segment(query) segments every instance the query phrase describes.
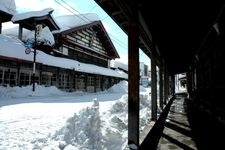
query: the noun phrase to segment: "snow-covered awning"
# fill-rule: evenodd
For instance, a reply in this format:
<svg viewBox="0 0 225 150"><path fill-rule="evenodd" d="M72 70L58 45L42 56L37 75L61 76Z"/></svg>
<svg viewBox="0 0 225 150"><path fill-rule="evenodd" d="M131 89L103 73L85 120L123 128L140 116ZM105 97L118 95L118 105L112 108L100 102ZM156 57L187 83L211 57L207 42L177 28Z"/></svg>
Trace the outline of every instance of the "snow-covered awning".
<svg viewBox="0 0 225 150"><path fill-rule="evenodd" d="M51 15L54 10L51 8L47 8L40 11L33 11L17 14L14 15L11 20L14 23L19 23L24 27L30 30L34 30L36 24L43 24L47 26L48 26L51 31L55 30L59 30L60 29L58 25L52 16L53 15Z"/></svg>
<svg viewBox="0 0 225 150"><path fill-rule="evenodd" d="M91 64L86 64L75 60L57 57L44 53L43 51L37 50L36 61L38 63L44 64L45 65L52 66L69 69L74 70L79 72L83 72L92 74L96 74L108 76L117 77L121 78L128 79L128 75L122 71L109 69L109 68L102 67ZM25 48L24 43L17 39L18 38L13 38L9 36L4 35L0 35L0 46L1 44L0 51L0 56L17 59L27 61L33 61L33 55L31 52L29 55L25 54Z"/></svg>
<svg viewBox="0 0 225 150"><path fill-rule="evenodd" d="M0 0L0 23L6 22L10 21L14 13L15 15L16 11L15 1L13 0L9 2L6 0Z"/></svg>
<svg viewBox="0 0 225 150"><path fill-rule="evenodd" d="M12 17L12 15L16 14L16 7L15 2L16 1L12 0L10 2L6 0L0 0L0 11L1 19L5 19L4 18L3 14L8 15ZM6 20L9 21L11 20ZM3 20L2 22L4 22Z"/></svg>

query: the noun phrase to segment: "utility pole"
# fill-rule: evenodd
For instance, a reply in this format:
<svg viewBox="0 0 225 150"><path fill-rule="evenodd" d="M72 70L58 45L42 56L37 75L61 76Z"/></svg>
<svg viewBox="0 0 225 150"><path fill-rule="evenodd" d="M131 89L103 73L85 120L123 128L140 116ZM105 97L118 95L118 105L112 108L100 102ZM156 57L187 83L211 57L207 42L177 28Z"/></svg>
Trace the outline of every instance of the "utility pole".
<svg viewBox="0 0 225 150"><path fill-rule="evenodd" d="M35 27L34 43L34 52L32 53L34 53L33 57L34 55L33 60L33 74L32 78L33 86L33 93L35 90L35 77L36 63L36 47L37 43L36 45L37 33L37 28Z"/></svg>
<svg viewBox="0 0 225 150"><path fill-rule="evenodd" d="M40 36L40 33L42 29L42 25L40 24L39 24L35 26L35 30L34 41L34 50L33 54L34 52L33 63L33 74L32 78L33 84L33 93L35 90L35 79L36 65L36 52L37 40L37 36Z"/></svg>

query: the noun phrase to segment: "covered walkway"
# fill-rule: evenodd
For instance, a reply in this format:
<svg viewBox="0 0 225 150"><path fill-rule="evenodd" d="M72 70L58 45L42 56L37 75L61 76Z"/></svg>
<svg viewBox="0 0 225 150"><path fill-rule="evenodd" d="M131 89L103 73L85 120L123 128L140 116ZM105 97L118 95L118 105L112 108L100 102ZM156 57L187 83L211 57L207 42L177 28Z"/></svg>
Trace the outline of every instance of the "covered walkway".
<svg viewBox="0 0 225 150"><path fill-rule="evenodd" d="M191 129L187 116L187 103L188 99L183 95L177 95L172 104L168 115L165 123L165 127L159 141L158 148L160 150L177 150L181 149L190 150L197 150L196 146Z"/></svg>
<svg viewBox="0 0 225 150"><path fill-rule="evenodd" d="M145 129L143 135L147 135L145 139L141 142L140 149L143 150L149 149L168 150L178 150L182 149L189 150L197 150L196 144L195 143L195 139L192 132L187 115L187 104L189 100L186 93L178 93L180 94L176 94L173 98L171 98L168 104L160 115L160 116L157 121L153 124L149 125L150 127ZM142 135L141 138L142 140Z"/></svg>
<svg viewBox="0 0 225 150"><path fill-rule="evenodd" d="M125 32L128 36L128 133L128 144L131 149L148 149L152 150L157 149L196 149L196 147L203 150L224 149L223 137L225 132L225 103L224 99L225 83L224 73L225 67L225 46L224 42L225 38L225 1L205 1L201 3L197 3L194 1L172 1L160 2L131 0L95 0ZM142 135L139 135L139 52L139 48L150 58L151 74L151 120L156 121L146 137L142 141ZM187 92L189 100L185 101L184 95L177 96L175 92L175 75L183 73L186 73ZM187 102L187 114L178 107L184 107L183 102ZM163 111L159 117L157 114L158 105ZM159 87L156 86L159 82ZM193 138L196 144L193 143Z"/></svg>

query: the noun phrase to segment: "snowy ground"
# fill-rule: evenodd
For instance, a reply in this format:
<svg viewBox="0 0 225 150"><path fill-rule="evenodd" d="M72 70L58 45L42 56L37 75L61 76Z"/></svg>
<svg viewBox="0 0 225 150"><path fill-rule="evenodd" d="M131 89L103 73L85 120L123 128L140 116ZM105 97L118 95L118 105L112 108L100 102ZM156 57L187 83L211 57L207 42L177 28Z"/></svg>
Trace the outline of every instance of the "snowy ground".
<svg viewBox="0 0 225 150"><path fill-rule="evenodd" d="M127 143L127 81L123 81L118 84L113 86L107 91L95 93L81 93L83 92L68 93L60 91L54 87L45 87L37 86L35 91L33 94L31 86L21 88L17 87L13 88L9 87L0 87L0 149L3 150L53 150L98 150L121 150L126 149ZM140 131L149 122L151 112L149 89L141 87L140 91Z"/></svg>

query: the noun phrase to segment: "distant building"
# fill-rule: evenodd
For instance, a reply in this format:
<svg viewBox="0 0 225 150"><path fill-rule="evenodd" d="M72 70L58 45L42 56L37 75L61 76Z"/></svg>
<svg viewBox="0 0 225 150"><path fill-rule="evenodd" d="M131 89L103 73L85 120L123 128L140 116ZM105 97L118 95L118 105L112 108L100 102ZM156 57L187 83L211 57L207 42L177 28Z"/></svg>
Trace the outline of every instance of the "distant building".
<svg viewBox="0 0 225 150"><path fill-rule="evenodd" d="M35 27L33 23L38 21L38 24L42 24L44 29L45 26L50 28L55 42L53 46L50 47L48 39L40 41L40 38L37 45L31 45L38 50L35 76L35 83L47 86L54 86L67 91L77 91L75 90L93 92L104 90L121 80L127 79L127 74L123 72L110 69L109 63L111 59L120 58L106 31L101 22L95 14L88 14L80 16L67 16L58 18L59 26L54 22L56 18L52 18L51 11L44 10L46 11L39 13L42 15L30 16L26 12L26 18L21 17L21 13L19 18L23 18L19 20L14 16L14 23L19 23L19 38L24 41L24 36L25 34L23 28L30 30L34 29ZM1 35L0 40L6 40L11 41L12 39L11 45L5 46L5 48L0 48L0 85L19 86L25 86L32 83L33 60L31 56L32 54L29 55L19 52L23 50L23 46L21 43L19 48L16 47L15 37L12 38ZM15 51L15 53L7 53L8 50ZM59 27L59 30L55 30Z"/></svg>
<svg viewBox="0 0 225 150"><path fill-rule="evenodd" d="M140 62L139 64L140 72L140 76L148 76L149 72L148 74L149 70L148 65L144 64L144 62Z"/></svg>

